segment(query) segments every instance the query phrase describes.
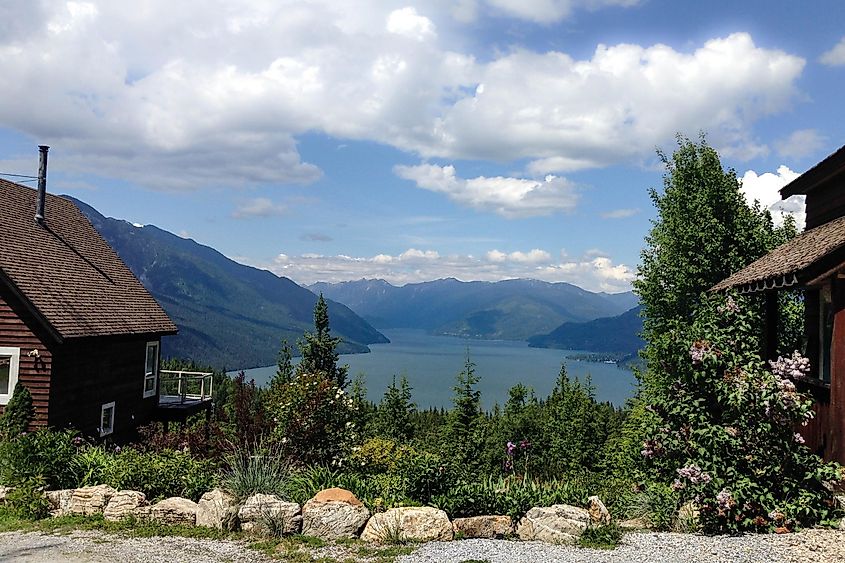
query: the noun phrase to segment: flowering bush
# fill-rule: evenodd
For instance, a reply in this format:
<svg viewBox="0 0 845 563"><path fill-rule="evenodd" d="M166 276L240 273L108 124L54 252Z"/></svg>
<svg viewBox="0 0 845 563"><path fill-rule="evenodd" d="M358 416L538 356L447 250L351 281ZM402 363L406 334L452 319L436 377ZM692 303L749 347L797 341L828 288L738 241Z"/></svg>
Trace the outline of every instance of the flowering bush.
<svg viewBox="0 0 845 563"><path fill-rule="evenodd" d="M306 464L319 463L340 464L343 460L343 455L355 432L353 417L354 402L344 391L337 382L323 374L299 374L280 386L269 398L267 408L274 424L273 437L293 463Z"/></svg>
<svg viewBox="0 0 845 563"><path fill-rule="evenodd" d="M830 517L832 502L823 482L841 478L838 465L824 463L803 444L803 438L794 431L813 416L812 401L798 391L790 379L805 376L809 363L798 353L771 363L769 372L759 357L760 323L750 311L749 303L737 297L714 296L708 299L690 327L680 324L653 343L650 371L645 381L652 416L641 452L660 479L680 495L679 503L694 501L700 508L700 524L708 532L733 532L743 530L763 530L812 524Z"/></svg>

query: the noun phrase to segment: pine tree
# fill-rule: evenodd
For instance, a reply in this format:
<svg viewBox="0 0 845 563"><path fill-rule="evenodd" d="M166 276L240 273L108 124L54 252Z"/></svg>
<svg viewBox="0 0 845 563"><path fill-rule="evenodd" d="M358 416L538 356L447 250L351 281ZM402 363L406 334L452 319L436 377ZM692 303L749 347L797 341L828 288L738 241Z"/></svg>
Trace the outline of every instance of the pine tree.
<svg viewBox="0 0 845 563"><path fill-rule="evenodd" d="M457 384L453 389L455 393L453 398L454 408L448 414L448 423L446 428L448 435L445 442L449 448L449 453L458 470L465 473L473 473L482 463L480 452L483 444L481 407L480 400L481 392L476 388L480 379L475 372L475 364L471 359L467 349L464 369L456 376Z"/></svg>
<svg viewBox="0 0 845 563"><path fill-rule="evenodd" d="M379 435L389 438L401 443L408 442L413 435L413 417L416 412L416 406L411 399L411 389L408 383L407 377L403 375L398 386L394 375L391 383L388 387L381 402L378 407L377 416L377 431Z"/></svg>
<svg viewBox="0 0 845 563"><path fill-rule="evenodd" d="M346 388L348 369L348 365L337 366L339 355L336 348L342 339L331 337L327 305L321 293L314 309L314 332L309 332L304 335L304 339L298 344L302 357L297 369L296 374L320 374L332 381L342 389Z"/></svg>

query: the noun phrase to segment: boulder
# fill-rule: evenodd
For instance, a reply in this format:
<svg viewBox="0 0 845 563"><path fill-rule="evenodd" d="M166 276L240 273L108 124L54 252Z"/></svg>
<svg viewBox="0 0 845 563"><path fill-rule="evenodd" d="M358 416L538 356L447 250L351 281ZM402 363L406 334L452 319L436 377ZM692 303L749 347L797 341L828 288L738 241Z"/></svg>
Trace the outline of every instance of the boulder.
<svg viewBox="0 0 845 563"><path fill-rule="evenodd" d="M14 488L10 487L0 485L0 504L4 504L7 496L13 489Z"/></svg>
<svg viewBox="0 0 845 563"><path fill-rule="evenodd" d="M447 515L444 511L430 507L401 507L391 509L383 513L374 514L367 523L360 538L366 542L389 543L393 540L432 541L452 540L453 536L453 529Z"/></svg>
<svg viewBox="0 0 845 563"><path fill-rule="evenodd" d="M301 508L297 503L285 501L275 495L257 494L248 498L240 508L238 515L242 529L249 532L270 533L274 535L299 533L302 521Z"/></svg>
<svg viewBox="0 0 845 563"><path fill-rule="evenodd" d="M131 516L137 516L139 508L148 505L145 495L141 492L129 490L123 490L114 494L110 499L103 512L104 519L111 521L118 521Z"/></svg>
<svg viewBox="0 0 845 563"><path fill-rule="evenodd" d="M344 489L335 487L333 488L325 489L317 493L311 500L314 502L341 502L355 506L363 506L363 504L351 491Z"/></svg>
<svg viewBox="0 0 845 563"><path fill-rule="evenodd" d="M198 506L195 525L220 529L233 530L237 528L237 522L238 506L234 496L218 488L216 488L211 491L205 493L198 502Z"/></svg>
<svg viewBox="0 0 845 563"><path fill-rule="evenodd" d="M521 540L537 540L549 543L575 543L583 532L590 526L591 520L589 512L585 509L563 504L546 507L535 507L529 510L525 516L521 519L517 528L517 534Z"/></svg>
<svg viewBox="0 0 845 563"><path fill-rule="evenodd" d="M647 518L643 517L634 518L621 521L619 524L620 527L625 530L646 530L650 528L650 524Z"/></svg>
<svg viewBox="0 0 845 563"><path fill-rule="evenodd" d="M111 498L117 491L113 488L107 485L96 485L75 489L72 493L69 505L69 513L79 515L88 515L101 514Z"/></svg>
<svg viewBox="0 0 845 563"><path fill-rule="evenodd" d="M611 516L608 510L598 496L590 496L588 499L589 504L588 509L592 525L596 526L599 525L608 525L611 521Z"/></svg>
<svg viewBox="0 0 845 563"><path fill-rule="evenodd" d="M457 518L452 521L455 536L460 535L465 538L501 538L512 534L514 530L513 522L510 516L494 515L483 515L473 517L461 518Z"/></svg>
<svg viewBox="0 0 845 563"><path fill-rule="evenodd" d="M171 497L157 503L149 508L149 519L167 525L179 525L194 526L196 522L196 516L198 507L197 503L185 498L177 497ZM137 513L140 517L148 511L145 510L138 510Z"/></svg>
<svg viewBox="0 0 845 563"><path fill-rule="evenodd" d="M369 510L351 492L344 489L335 488L322 491L304 505L302 509L302 534L327 539L357 538L370 516Z"/></svg>
<svg viewBox="0 0 845 563"><path fill-rule="evenodd" d="M45 495L50 505L50 515L53 517L61 517L71 514L70 509L71 499L75 489L63 489L59 490L46 491Z"/></svg>

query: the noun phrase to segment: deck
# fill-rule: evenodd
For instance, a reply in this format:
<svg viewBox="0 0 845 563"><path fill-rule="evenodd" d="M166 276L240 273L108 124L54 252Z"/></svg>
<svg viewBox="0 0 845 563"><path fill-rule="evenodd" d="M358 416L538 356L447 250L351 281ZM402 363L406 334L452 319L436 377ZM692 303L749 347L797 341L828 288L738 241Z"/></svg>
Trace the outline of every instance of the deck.
<svg viewBox="0 0 845 563"><path fill-rule="evenodd" d="M195 413L211 408L213 392L213 377L211 372L200 372L161 370L159 374L158 419L166 420L182 420Z"/></svg>

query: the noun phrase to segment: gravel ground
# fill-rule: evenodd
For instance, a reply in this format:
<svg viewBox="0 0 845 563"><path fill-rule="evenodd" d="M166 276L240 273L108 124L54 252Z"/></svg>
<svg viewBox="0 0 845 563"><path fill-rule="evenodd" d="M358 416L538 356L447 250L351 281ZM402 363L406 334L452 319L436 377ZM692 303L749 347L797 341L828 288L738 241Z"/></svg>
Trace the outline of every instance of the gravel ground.
<svg viewBox="0 0 845 563"><path fill-rule="evenodd" d="M736 537L708 537L686 534L656 533L627 533L620 547L609 552L531 542L488 540L465 540L454 542L432 542L423 545L412 554L398 558L398 563L457 563L471 559L502 563L619 563L623 562L652 563L671 563L722 562L726 563L827 562L845 562L845 532L829 530L809 530L798 534L782 535L752 535ZM17 561L29 563L43 563L64 561L85 563L117 561L121 563L159 562L189 563L206 562L264 562L271 561L261 554L235 542L174 537L154 538L132 538L80 531L65 535L14 532L0 534L0 561ZM343 560L351 554L341 546L328 546L313 552L314 557L333 556Z"/></svg>

